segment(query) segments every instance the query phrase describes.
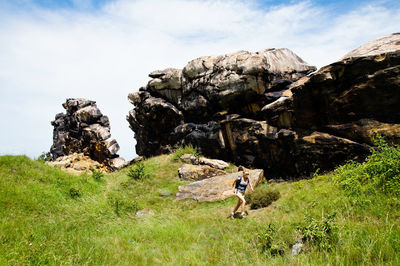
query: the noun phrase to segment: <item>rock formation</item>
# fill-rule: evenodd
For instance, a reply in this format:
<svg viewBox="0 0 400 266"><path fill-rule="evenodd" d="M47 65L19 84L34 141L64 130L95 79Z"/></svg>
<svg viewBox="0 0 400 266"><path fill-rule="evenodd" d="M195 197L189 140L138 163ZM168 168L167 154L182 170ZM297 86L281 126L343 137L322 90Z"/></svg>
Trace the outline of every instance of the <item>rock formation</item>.
<svg viewBox="0 0 400 266"><path fill-rule="evenodd" d="M181 145L191 144L199 148L204 155L248 166L263 168L267 176L289 176L296 177L310 174L317 169L328 170L350 159L361 160L368 154L376 132L399 144L400 139L400 43L400 34L394 34L371 42L351 52L339 61L324 67L310 75L316 69L309 65L288 49L269 49L254 53L243 51L227 55L202 57L189 62L182 70L174 69L153 72L149 75L152 79L137 92L129 94L128 98L135 107L126 117L137 139L136 151L140 155L150 156L170 152Z"/></svg>
<svg viewBox="0 0 400 266"><path fill-rule="evenodd" d="M54 121L51 123L54 127L53 136L53 144L50 150L52 162L60 157L77 153L82 153L93 160L103 164L112 169L119 169L126 163L118 154L119 146L115 139L111 138L110 129L110 125L108 117L103 115L96 105L95 101L79 98L76 99L70 98L62 105L66 110L66 114L62 113L57 114Z"/></svg>

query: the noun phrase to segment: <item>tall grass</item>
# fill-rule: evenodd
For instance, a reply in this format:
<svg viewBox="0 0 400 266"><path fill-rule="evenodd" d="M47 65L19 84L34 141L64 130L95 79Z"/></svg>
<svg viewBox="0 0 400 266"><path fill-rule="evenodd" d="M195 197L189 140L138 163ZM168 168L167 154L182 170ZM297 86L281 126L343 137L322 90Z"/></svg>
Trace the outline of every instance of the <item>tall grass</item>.
<svg viewBox="0 0 400 266"><path fill-rule="evenodd" d="M260 189L271 189L279 191L281 197L268 207L250 211L246 219L228 219L229 214L236 204L236 199L232 198L219 202L209 203L200 203L190 200L176 201L174 196L179 186L189 182L178 179L177 170L183 163L173 160L174 155L164 155L145 160L143 164L148 174L147 178L135 179L128 176L130 168L106 175L97 181L91 174L74 176L23 156L1 156L0 162L0 264L18 265L22 264L123 265L205 265L226 264L239 265L243 264L266 265L378 265L400 265L400 204L397 194L384 190L379 182L359 182L362 193L353 193L348 184L348 178L358 179L362 169L373 169L373 164L387 174L392 164L381 161L391 156L385 155L386 150L377 150L365 164L350 163L327 175L316 175L313 179L277 184L262 184ZM337 215L328 222L336 229L333 241L324 242L323 228L319 226L333 213ZM297 256L291 256L291 246L300 239L304 239L305 245L302 253ZM309 240L303 236L306 232L311 235L313 231L321 234L322 243ZM262 243L269 243L279 252L263 252ZM136 216L136 210L151 209L146 216ZM399 152L395 146L390 155ZM273 224L273 230L267 231L269 224Z"/></svg>

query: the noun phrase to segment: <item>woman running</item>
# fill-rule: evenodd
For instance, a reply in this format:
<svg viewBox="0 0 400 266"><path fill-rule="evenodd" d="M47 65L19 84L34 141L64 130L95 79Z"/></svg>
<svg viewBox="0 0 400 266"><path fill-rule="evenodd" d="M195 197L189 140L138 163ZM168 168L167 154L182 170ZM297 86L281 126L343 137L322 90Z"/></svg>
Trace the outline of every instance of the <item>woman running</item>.
<svg viewBox="0 0 400 266"><path fill-rule="evenodd" d="M245 190L246 192L247 185L249 185L251 190L254 191L253 187L250 181L249 175L249 171L243 167L239 167L239 171L242 170L242 176L240 176L233 182L232 187L234 189L234 193L238 198L238 202L231 214L231 218L234 218L235 213L241 205L242 212L241 213L241 217L245 217L245 206L246 202L244 198Z"/></svg>

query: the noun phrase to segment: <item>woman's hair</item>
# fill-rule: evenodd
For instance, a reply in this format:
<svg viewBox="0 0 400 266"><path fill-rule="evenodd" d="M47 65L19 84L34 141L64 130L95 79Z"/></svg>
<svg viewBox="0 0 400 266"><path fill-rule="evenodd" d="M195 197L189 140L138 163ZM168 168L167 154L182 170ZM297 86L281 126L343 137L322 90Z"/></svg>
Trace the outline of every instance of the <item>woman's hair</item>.
<svg viewBox="0 0 400 266"><path fill-rule="evenodd" d="M246 172L244 171L249 172L247 168L243 166L239 166L238 169L239 173L241 171Z"/></svg>

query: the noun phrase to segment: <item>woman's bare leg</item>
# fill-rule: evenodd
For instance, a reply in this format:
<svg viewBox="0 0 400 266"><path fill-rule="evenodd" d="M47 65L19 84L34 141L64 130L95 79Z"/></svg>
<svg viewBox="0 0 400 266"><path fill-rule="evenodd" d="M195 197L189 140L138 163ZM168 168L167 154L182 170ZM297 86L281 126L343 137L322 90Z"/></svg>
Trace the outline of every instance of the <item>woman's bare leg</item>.
<svg viewBox="0 0 400 266"><path fill-rule="evenodd" d="M242 212L243 214L245 210L245 206L246 202L243 195L239 194L236 194L236 195L239 199L239 200L237 208L238 208L241 201ZM237 210L236 208L235 210Z"/></svg>
<svg viewBox="0 0 400 266"><path fill-rule="evenodd" d="M239 208L241 204L241 199L239 198L236 206L233 211L234 214Z"/></svg>

